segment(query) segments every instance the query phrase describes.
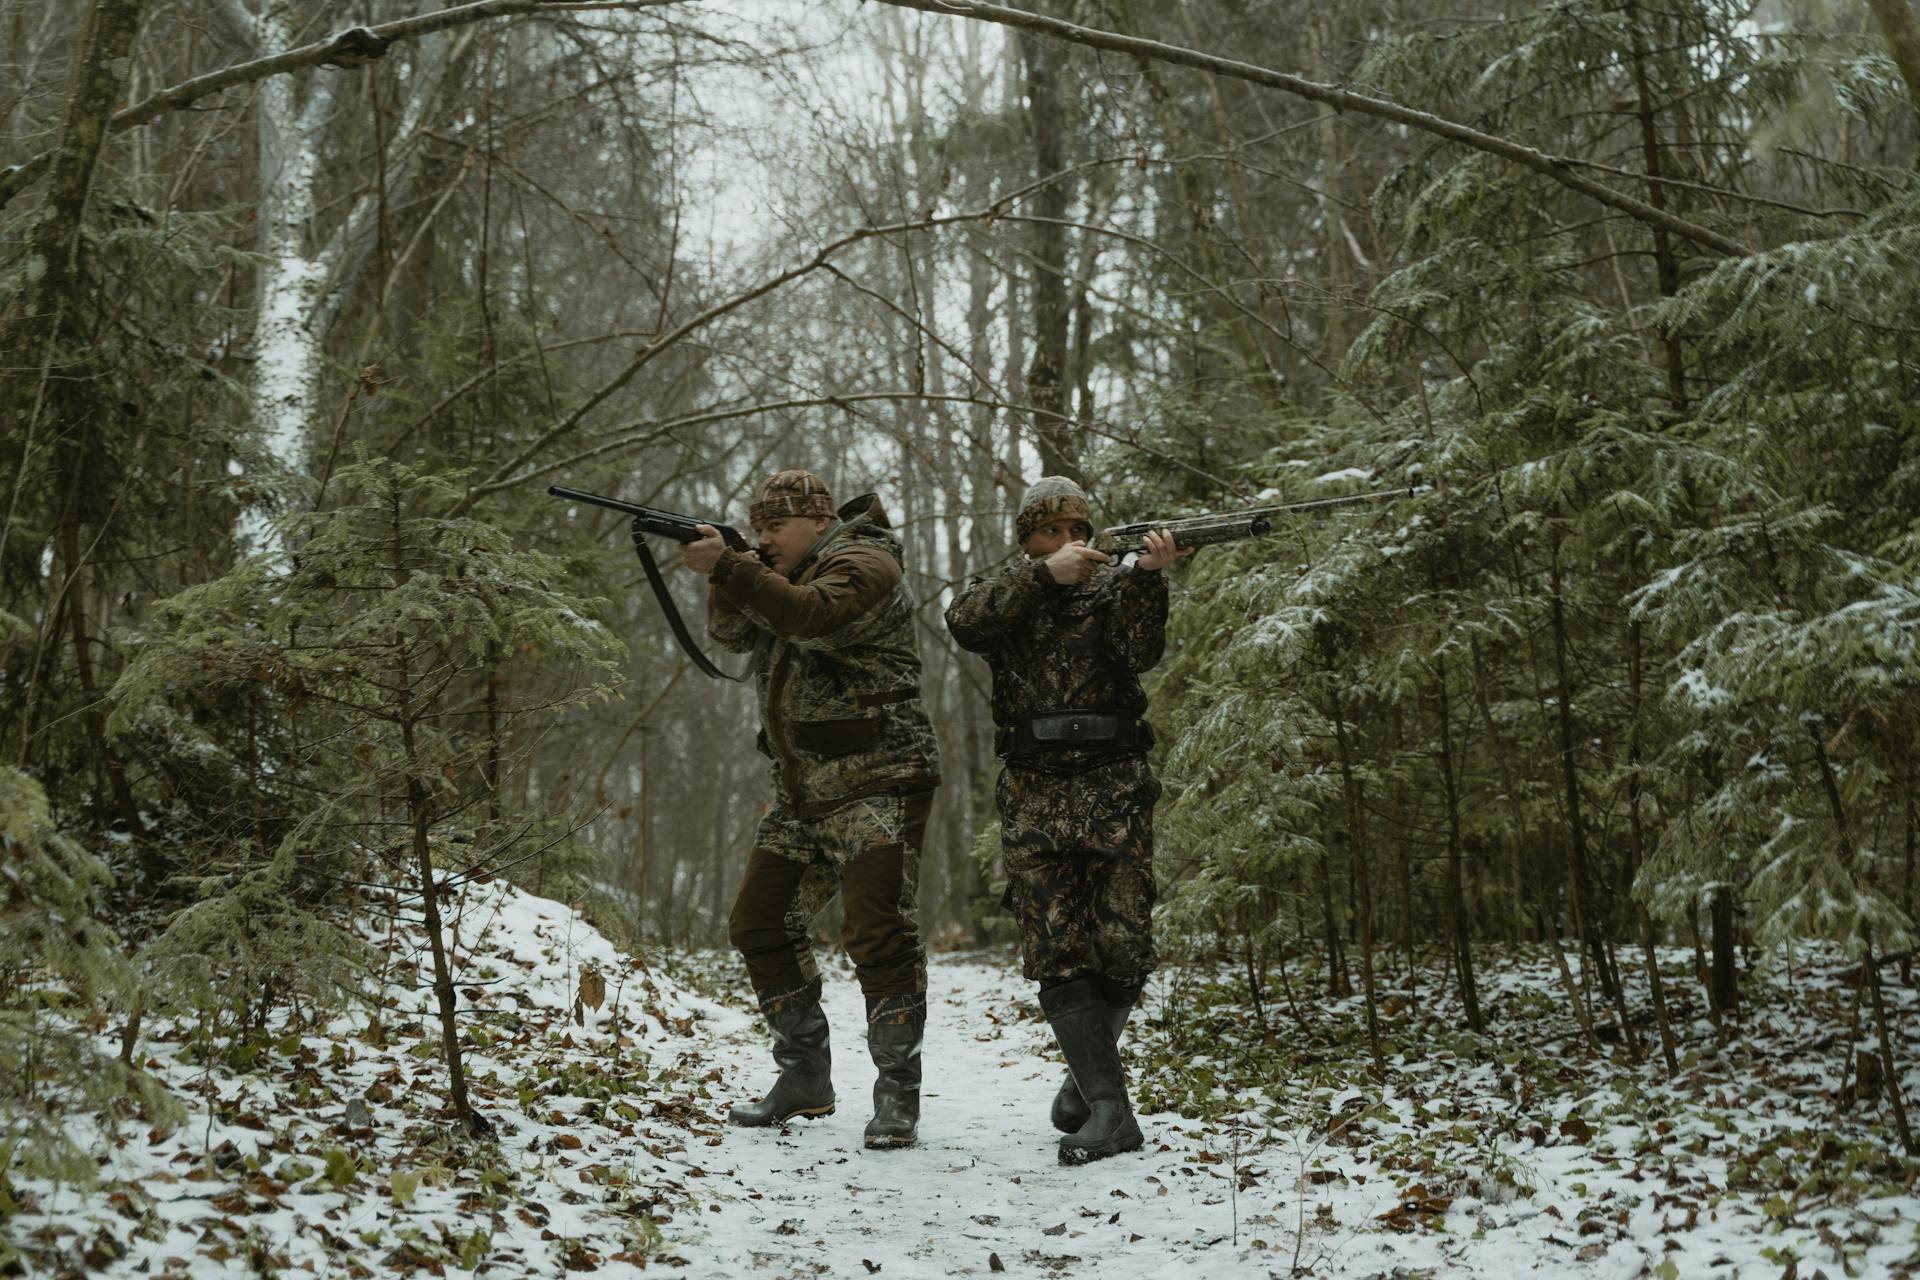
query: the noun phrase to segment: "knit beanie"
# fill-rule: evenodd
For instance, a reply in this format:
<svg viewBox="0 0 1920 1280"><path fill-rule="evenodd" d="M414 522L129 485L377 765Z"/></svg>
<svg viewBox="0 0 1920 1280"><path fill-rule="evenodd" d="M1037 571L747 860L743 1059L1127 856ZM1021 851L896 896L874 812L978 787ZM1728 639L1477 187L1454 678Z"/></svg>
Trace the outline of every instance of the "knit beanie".
<svg viewBox="0 0 1920 1280"><path fill-rule="evenodd" d="M827 487L816 475L804 470L790 469L775 473L764 482L750 509L750 523L756 525L778 517L834 517L836 510Z"/></svg>
<svg viewBox="0 0 1920 1280"><path fill-rule="evenodd" d="M1087 497L1077 484L1068 478L1059 476L1044 476L1028 487L1022 497L1015 524L1016 542L1023 544L1036 529L1052 520L1085 521L1091 526L1091 513Z"/></svg>

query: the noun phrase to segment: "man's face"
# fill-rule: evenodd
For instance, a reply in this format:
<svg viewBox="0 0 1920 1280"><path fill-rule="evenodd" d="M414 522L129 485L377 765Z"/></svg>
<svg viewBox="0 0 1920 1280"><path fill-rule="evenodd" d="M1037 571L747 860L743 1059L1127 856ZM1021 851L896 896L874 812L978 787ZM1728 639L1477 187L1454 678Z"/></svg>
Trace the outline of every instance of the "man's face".
<svg viewBox="0 0 1920 1280"><path fill-rule="evenodd" d="M775 570L783 573L790 572L832 523L830 519L823 517L780 516L771 518L754 526L758 549L763 559Z"/></svg>
<svg viewBox="0 0 1920 1280"><path fill-rule="evenodd" d="M1022 551L1032 558L1043 558L1052 554L1073 541L1087 542L1091 540L1093 533L1091 525L1085 520L1054 519L1038 526L1022 544Z"/></svg>

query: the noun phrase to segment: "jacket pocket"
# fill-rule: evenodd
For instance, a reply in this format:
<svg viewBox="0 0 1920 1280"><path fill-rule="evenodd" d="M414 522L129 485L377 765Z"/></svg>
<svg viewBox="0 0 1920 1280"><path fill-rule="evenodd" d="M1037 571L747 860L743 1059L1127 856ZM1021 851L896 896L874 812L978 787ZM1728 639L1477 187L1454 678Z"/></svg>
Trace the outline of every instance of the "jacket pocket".
<svg viewBox="0 0 1920 1280"><path fill-rule="evenodd" d="M880 725L878 720L855 717L812 721L794 722L792 726L792 742L798 749L826 757L847 755L874 748L879 739Z"/></svg>

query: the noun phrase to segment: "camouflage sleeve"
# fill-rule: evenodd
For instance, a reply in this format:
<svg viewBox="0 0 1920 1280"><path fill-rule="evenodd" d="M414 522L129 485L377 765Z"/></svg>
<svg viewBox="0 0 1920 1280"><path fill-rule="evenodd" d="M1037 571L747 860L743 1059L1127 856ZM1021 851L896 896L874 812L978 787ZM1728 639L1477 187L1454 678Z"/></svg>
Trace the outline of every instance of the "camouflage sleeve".
<svg viewBox="0 0 1920 1280"><path fill-rule="evenodd" d="M1144 673L1156 665L1163 655L1169 602L1165 571L1148 572L1130 568L1121 572L1108 618L1109 643L1123 664L1134 673Z"/></svg>
<svg viewBox="0 0 1920 1280"><path fill-rule="evenodd" d="M1042 600L1064 588L1055 582L1043 562L1023 558L993 576L977 579L954 599L944 615L951 634L963 648L977 652L989 651L1027 618Z"/></svg>
<svg viewBox="0 0 1920 1280"><path fill-rule="evenodd" d="M771 632L803 648L836 648L859 639L854 624L875 609L902 582L902 570L892 556L883 552L855 549L826 558L806 583L796 583L748 555L725 556L714 572L715 593L748 616L763 618Z"/></svg>
<svg viewBox="0 0 1920 1280"><path fill-rule="evenodd" d="M709 576L708 630L712 643L729 652L746 653L753 649L762 627L735 603L722 593L719 585L725 576L719 564ZM723 555L722 566L727 557L741 554L730 550Z"/></svg>

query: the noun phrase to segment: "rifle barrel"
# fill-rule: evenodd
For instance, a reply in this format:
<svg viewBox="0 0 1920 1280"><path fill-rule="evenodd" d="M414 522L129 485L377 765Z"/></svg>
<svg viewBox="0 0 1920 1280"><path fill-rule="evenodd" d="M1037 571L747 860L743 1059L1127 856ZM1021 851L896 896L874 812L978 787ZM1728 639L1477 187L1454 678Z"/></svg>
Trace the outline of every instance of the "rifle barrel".
<svg viewBox="0 0 1920 1280"><path fill-rule="evenodd" d="M1163 527L1173 533L1177 546L1198 546L1263 535L1272 531L1274 518L1361 504L1376 504L1429 492L1433 486L1402 486L1394 489L1177 518L1156 522L1139 522L1105 529L1095 544L1112 554L1123 554L1144 549L1144 534Z"/></svg>
<svg viewBox="0 0 1920 1280"><path fill-rule="evenodd" d="M582 502L622 512L631 515L649 514L649 509L611 497L551 484L547 489L548 495Z"/></svg>

